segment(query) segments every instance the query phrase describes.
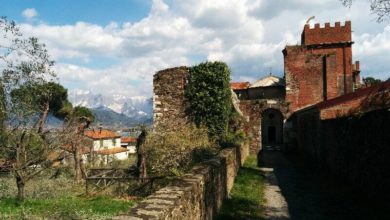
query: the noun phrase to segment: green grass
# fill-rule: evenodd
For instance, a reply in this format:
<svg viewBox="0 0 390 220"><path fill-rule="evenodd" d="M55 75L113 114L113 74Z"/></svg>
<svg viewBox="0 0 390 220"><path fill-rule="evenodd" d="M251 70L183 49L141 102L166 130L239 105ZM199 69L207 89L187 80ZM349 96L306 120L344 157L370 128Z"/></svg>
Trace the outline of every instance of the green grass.
<svg viewBox="0 0 390 220"><path fill-rule="evenodd" d="M224 220L231 219L262 219L263 211L261 205L264 200L263 196L264 184L264 178L261 172L257 166L257 159L255 155L250 155L245 162L244 166L241 167L235 180L233 188L230 195L229 199L225 200L219 214L216 219Z"/></svg>
<svg viewBox="0 0 390 220"><path fill-rule="evenodd" d="M8 198L0 199L0 219L106 219L124 212L128 211L133 204L131 201L119 200L106 196L101 196L90 198L82 196L70 196L68 197L41 199L27 199L22 203L18 202L15 198Z"/></svg>
<svg viewBox="0 0 390 220"><path fill-rule="evenodd" d="M33 179L26 184L26 198L24 202L20 202L15 198L17 191L14 177L12 175L0 177L0 219L90 219L108 219L121 213L127 212L134 202L126 200L118 199L114 197L104 196L89 197L85 196L85 185L75 183L73 178L65 175L55 179L50 179L50 173L46 173Z"/></svg>

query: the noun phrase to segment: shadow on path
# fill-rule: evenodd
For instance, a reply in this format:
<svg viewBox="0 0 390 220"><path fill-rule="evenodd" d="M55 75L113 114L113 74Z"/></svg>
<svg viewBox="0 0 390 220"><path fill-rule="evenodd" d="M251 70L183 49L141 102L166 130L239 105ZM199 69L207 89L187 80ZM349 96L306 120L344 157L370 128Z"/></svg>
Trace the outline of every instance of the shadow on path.
<svg viewBox="0 0 390 220"><path fill-rule="evenodd" d="M278 186L285 201L287 202L289 217L283 219L301 220L308 219L324 219L328 220L343 219L390 219L390 206L368 198L364 196L364 192L354 190L350 187L336 180L329 175L320 171L298 156L284 156L280 151L273 149L267 149L262 152L259 161L260 169L271 170L277 181L267 181L271 186L274 184ZM279 219L269 217L266 219Z"/></svg>

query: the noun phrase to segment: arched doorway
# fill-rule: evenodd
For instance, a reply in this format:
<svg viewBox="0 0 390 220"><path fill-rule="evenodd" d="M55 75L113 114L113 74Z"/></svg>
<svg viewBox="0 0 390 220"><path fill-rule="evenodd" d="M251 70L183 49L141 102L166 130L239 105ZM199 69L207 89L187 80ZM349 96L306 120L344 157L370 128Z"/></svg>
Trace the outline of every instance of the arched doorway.
<svg viewBox="0 0 390 220"><path fill-rule="evenodd" d="M261 137L262 145L263 147L270 146L281 146L283 142L283 115L279 110L271 108L270 108L268 109L267 109L262 112L261 129Z"/></svg>

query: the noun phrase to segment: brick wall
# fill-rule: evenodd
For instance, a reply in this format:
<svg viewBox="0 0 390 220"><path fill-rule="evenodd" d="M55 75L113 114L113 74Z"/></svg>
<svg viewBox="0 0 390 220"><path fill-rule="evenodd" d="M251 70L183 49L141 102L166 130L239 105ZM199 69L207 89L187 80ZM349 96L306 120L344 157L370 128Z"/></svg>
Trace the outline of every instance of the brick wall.
<svg viewBox="0 0 390 220"><path fill-rule="evenodd" d="M321 167L325 168L346 181L359 186L373 194L377 193L382 194L385 192L390 193L390 160L388 160L390 153L390 81L356 91L333 99L322 102L296 112L289 119L287 123L291 125L291 131L295 134L287 142L287 146L293 146L301 152L308 156Z"/></svg>
<svg viewBox="0 0 390 220"><path fill-rule="evenodd" d="M332 43L349 42L352 40L351 35L351 22L346 20L345 25L341 26L340 22L336 22L332 28L329 23L325 23L324 27L320 27L320 24L315 24L314 28L310 28L310 25L308 24L305 25L301 36L303 45L310 45L317 44Z"/></svg>
<svg viewBox="0 0 390 220"><path fill-rule="evenodd" d="M368 194L375 196L387 196L390 192L390 158L390 112L388 108L371 111L359 116L342 117L325 120L320 120L320 113L317 109L313 108L306 111L300 112L294 116L296 121L297 142L300 150L310 157L318 166L328 170L336 176L348 183L354 186L358 186Z"/></svg>
<svg viewBox="0 0 390 220"><path fill-rule="evenodd" d="M360 89L342 96L326 101L317 104L313 107L318 108L320 116L320 119L333 119L338 117L347 116L353 114L358 114L382 108L390 105L390 81L388 81L383 83L369 87Z"/></svg>
<svg viewBox="0 0 390 220"><path fill-rule="evenodd" d="M341 27L340 22L336 22L335 26L331 27L329 23L325 23L325 27L321 27L317 23L313 29L307 23L302 33L302 45L296 46L287 46L284 50L284 60L286 84L286 101L291 103L291 111L295 111L311 105L349 93L353 92L354 84L352 56L351 22L347 21L345 25Z"/></svg>
<svg viewBox="0 0 390 220"><path fill-rule="evenodd" d="M145 199L134 207L126 214L119 216L113 219L131 219L135 220L150 219L156 220L160 219L169 220L167 219L206 220L211 220L218 213L223 201L229 194L232 187L239 168L248 155L248 146L243 145L233 148L229 148L222 150L218 157L214 159L196 166L190 172L174 182L169 186L161 189Z"/></svg>
<svg viewBox="0 0 390 220"><path fill-rule="evenodd" d="M298 109L323 101L323 57L320 55L312 54L304 48L300 46L287 47L284 51L284 69L286 81L286 101L290 103L290 109L292 112Z"/></svg>

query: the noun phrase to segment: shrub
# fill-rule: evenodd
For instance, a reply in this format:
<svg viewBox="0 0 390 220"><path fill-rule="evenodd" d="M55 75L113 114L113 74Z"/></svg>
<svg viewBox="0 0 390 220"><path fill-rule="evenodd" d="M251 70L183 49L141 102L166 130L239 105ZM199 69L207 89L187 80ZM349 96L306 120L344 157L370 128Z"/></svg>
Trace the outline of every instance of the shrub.
<svg viewBox="0 0 390 220"><path fill-rule="evenodd" d="M152 173L160 175L172 175L177 176L188 170L192 164L211 157L215 153L217 148L213 141L209 140L207 127L202 126L198 128L194 123L176 126L174 129L169 124L160 124L158 129L148 135L144 144L145 154L147 156L146 161L149 173Z"/></svg>
<svg viewBox="0 0 390 220"><path fill-rule="evenodd" d="M203 125L207 127L210 136L220 140L226 135L232 103L231 104L230 76L230 71L227 65L222 62L205 62L190 68L188 84L185 90L185 97L189 100L189 105L187 111L191 118L198 126Z"/></svg>
<svg viewBox="0 0 390 220"><path fill-rule="evenodd" d="M228 130L226 134L220 144L222 148L234 146L242 144L248 139L244 131L245 120L243 116L241 116L233 107L232 110L229 116L229 119Z"/></svg>

